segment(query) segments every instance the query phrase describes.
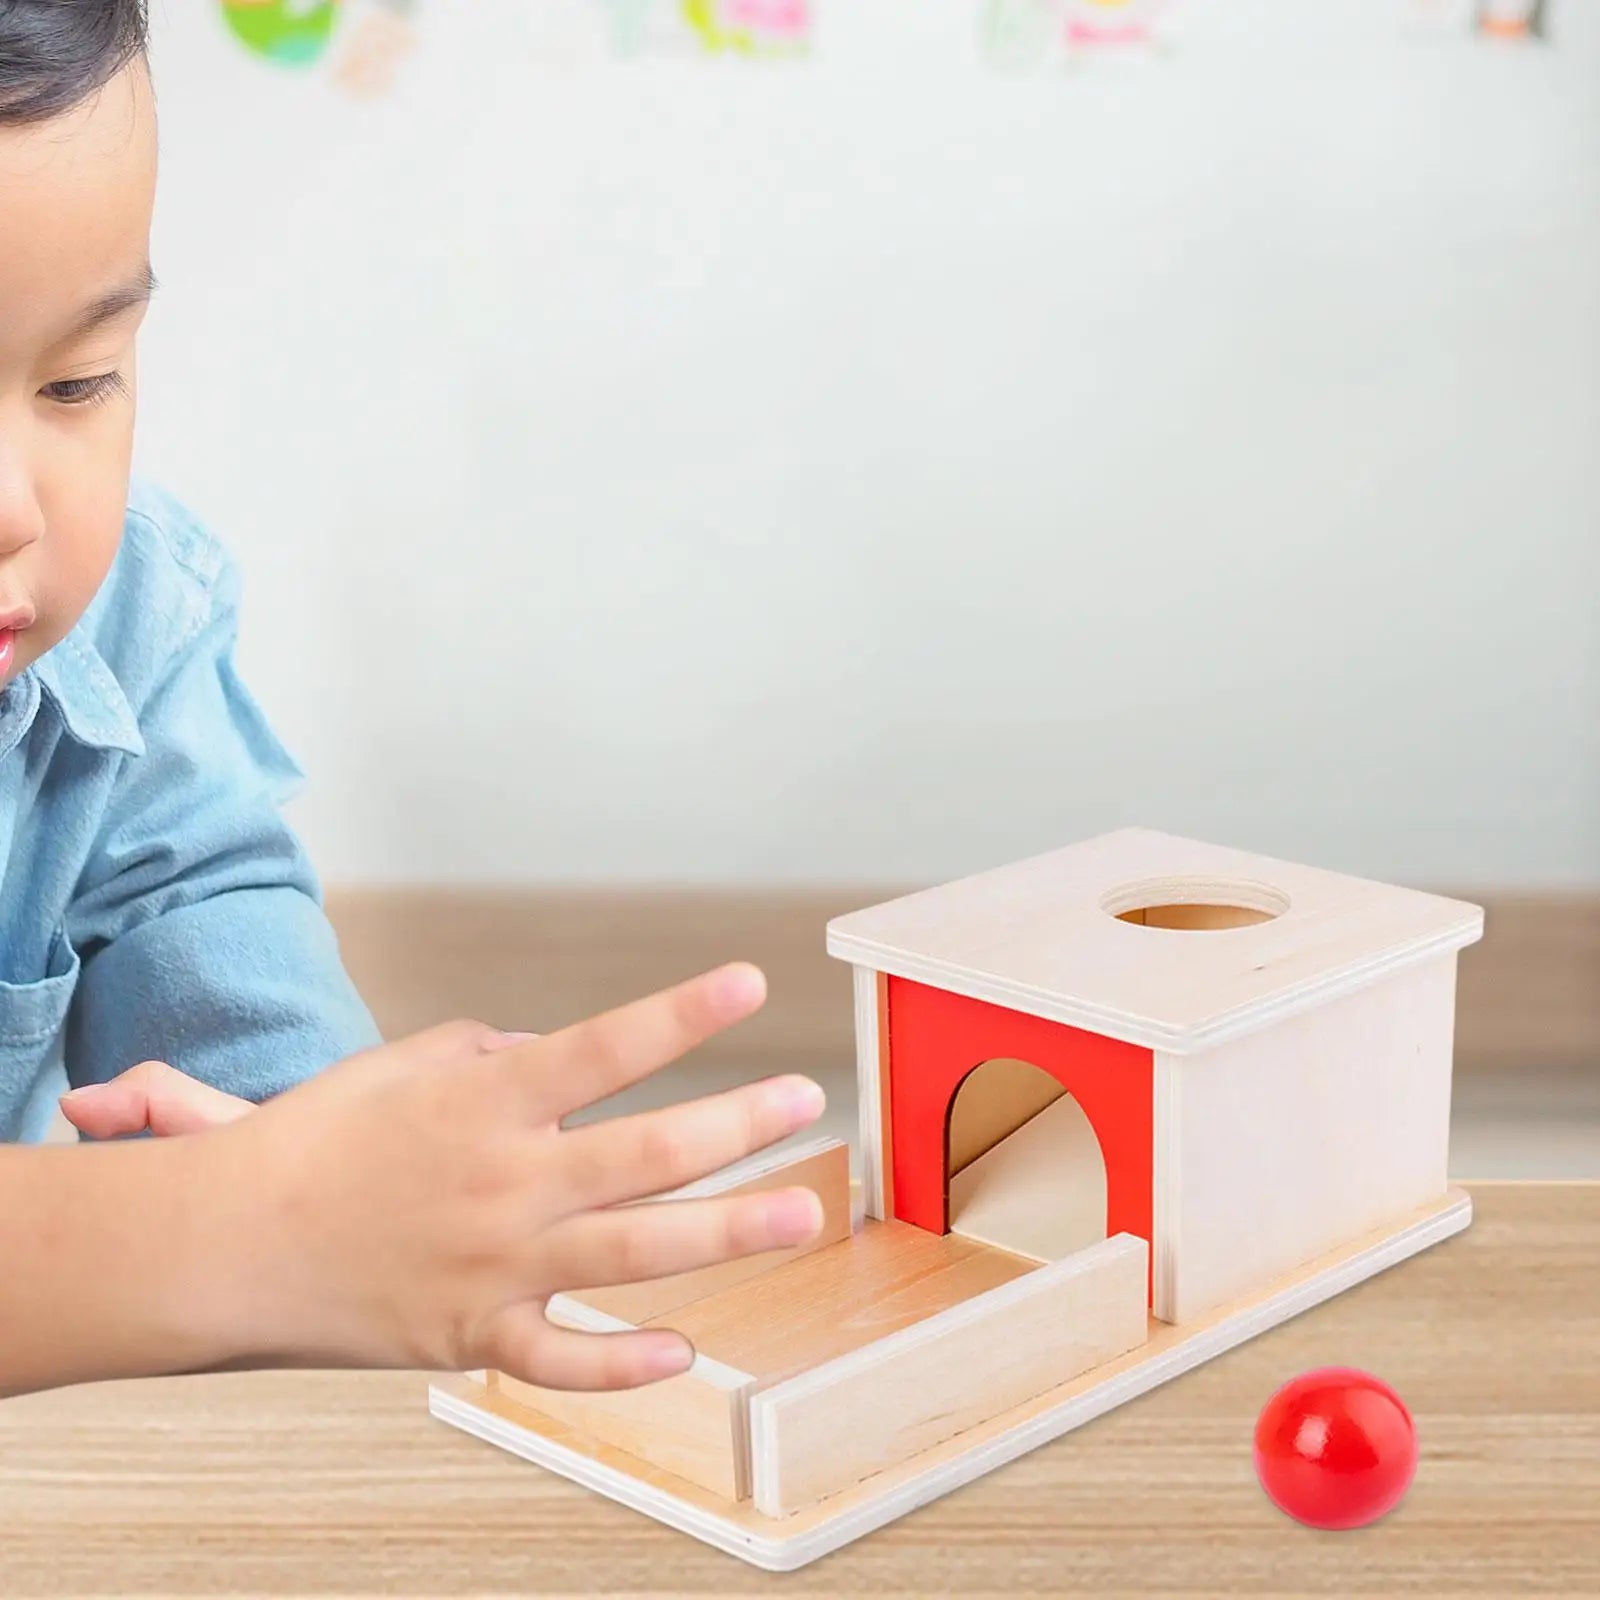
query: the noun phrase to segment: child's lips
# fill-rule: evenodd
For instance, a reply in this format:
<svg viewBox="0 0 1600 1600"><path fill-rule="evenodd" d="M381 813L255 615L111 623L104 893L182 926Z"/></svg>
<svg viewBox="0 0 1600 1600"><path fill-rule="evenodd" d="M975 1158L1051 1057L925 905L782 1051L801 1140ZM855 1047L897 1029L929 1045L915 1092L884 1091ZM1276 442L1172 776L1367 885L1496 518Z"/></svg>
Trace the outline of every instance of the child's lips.
<svg viewBox="0 0 1600 1600"><path fill-rule="evenodd" d="M17 655L17 637L35 623L36 615L32 608L25 605L0 606L0 679L4 678L14 666Z"/></svg>

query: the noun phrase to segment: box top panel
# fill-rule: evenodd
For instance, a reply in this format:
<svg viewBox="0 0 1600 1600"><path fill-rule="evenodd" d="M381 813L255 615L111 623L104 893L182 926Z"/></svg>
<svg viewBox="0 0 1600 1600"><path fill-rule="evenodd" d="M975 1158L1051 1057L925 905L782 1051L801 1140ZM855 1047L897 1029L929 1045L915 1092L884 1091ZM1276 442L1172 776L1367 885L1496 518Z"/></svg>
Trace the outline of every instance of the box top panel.
<svg viewBox="0 0 1600 1600"><path fill-rule="evenodd" d="M1130 828L842 916L827 925L828 953L858 965L1143 1045L1182 1053L1205 1049L1363 986L1397 968L1469 945L1482 935L1483 910L1468 903L1140 828Z"/></svg>

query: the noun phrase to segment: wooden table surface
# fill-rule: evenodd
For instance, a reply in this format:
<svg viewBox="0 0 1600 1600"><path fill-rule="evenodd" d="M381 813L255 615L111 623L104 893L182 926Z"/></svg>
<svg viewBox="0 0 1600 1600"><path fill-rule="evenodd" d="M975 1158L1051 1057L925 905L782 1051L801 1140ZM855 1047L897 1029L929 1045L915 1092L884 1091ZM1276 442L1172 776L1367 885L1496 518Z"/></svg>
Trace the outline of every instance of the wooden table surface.
<svg viewBox="0 0 1600 1600"><path fill-rule="evenodd" d="M841 1595L859 1593L1171 1595L1600 1594L1600 1185L1470 1185L1477 1211L1469 1231L805 1570L764 1574L430 1419L422 1374L246 1374L87 1387L0 1402L0 1595L22 1597L100 1595L436 1596L571 1593ZM1416 1413L1423 1455L1409 1498L1386 1521L1356 1533L1314 1534L1276 1513L1255 1485L1249 1449L1254 1416L1278 1381L1326 1362L1367 1366L1394 1384Z"/></svg>

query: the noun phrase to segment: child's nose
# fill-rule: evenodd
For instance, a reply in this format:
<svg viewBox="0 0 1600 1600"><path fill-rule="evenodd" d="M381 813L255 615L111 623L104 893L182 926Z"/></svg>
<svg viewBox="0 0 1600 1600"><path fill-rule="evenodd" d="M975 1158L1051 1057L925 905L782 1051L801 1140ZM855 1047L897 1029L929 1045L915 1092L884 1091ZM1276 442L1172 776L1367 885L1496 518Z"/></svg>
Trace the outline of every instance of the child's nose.
<svg viewBox="0 0 1600 1600"><path fill-rule="evenodd" d="M4 441L0 439L0 557L9 555L39 540L44 532L43 511L30 474L20 460L8 456Z"/></svg>

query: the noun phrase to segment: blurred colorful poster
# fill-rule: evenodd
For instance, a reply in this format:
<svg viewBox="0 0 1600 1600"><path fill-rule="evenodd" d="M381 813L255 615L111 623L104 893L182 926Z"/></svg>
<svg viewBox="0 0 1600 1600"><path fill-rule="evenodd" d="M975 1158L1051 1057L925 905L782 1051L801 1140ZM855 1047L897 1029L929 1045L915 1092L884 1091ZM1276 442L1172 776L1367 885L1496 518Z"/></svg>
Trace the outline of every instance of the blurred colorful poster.
<svg viewBox="0 0 1600 1600"><path fill-rule="evenodd" d="M811 42L814 25L814 0L600 0L607 16L614 54L622 56L692 52L752 56L793 56L804 52Z"/></svg>
<svg viewBox="0 0 1600 1600"><path fill-rule="evenodd" d="M980 15L980 32L983 55L993 65L1015 68L1111 57L1123 58L1150 55L1166 43L1161 26L1170 7L1169 0L983 0Z"/></svg>
<svg viewBox="0 0 1600 1600"><path fill-rule="evenodd" d="M1439 36L1476 36L1493 41L1543 40L1548 38L1549 0L1410 0L1409 19L1412 25Z"/></svg>
<svg viewBox="0 0 1600 1600"><path fill-rule="evenodd" d="M1488 37L1510 40L1544 37L1547 11L1546 0L1478 0L1477 25L1480 32Z"/></svg>
<svg viewBox="0 0 1600 1600"><path fill-rule="evenodd" d="M683 0L686 19L709 48L737 50L746 53L793 50L803 47L810 37L810 14L808 0Z"/></svg>
<svg viewBox="0 0 1600 1600"><path fill-rule="evenodd" d="M305 70L327 62L337 83L354 94L379 93L391 84L396 67L415 41L413 20L418 0L220 0L221 15L231 35L253 55L273 65Z"/></svg>
<svg viewBox="0 0 1600 1600"><path fill-rule="evenodd" d="M221 0L222 15L235 37L253 53L278 64L301 67L312 65L324 55L330 44L340 12L341 0Z"/></svg>

